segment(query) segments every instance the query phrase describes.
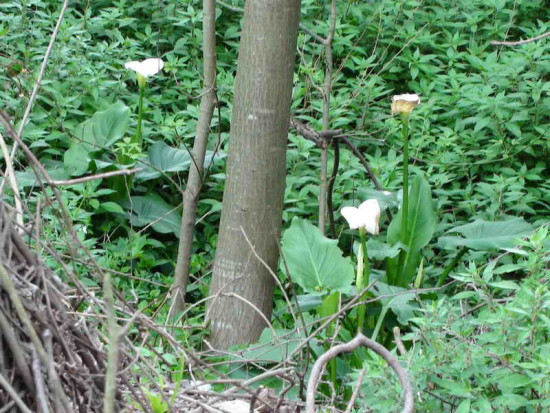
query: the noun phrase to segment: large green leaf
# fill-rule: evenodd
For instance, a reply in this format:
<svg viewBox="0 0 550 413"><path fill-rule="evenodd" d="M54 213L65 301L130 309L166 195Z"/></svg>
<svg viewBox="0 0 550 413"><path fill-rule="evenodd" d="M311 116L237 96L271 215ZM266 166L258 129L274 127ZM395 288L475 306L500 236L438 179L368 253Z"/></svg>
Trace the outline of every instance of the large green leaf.
<svg viewBox="0 0 550 413"><path fill-rule="evenodd" d="M168 145L162 141L155 141L149 148L148 152L150 165L163 172L173 172L182 171L188 169L191 163L191 157L188 151L186 150L175 148Z"/></svg>
<svg viewBox="0 0 550 413"><path fill-rule="evenodd" d="M274 330L266 327L263 331L257 343L250 345L247 349L242 352L242 357L239 357L239 360L245 359L258 361L260 363L279 363L287 359L290 354L297 348L298 344L302 342L303 338L295 331L280 329Z"/></svg>
<svg viewBox="0 0 550 413"><path fill-rule="evenodd" d="M153 194L146 196L133 196L128 203L128 210L131 223L136 226L141 227L151 225L154 230L161 233L173 233L178 237L181 225L181 217L176 208L168 204L158 195Z"/></svg>
<svg viewBox="0 0 550 413"><path fill-rule="evenodd" d="M406 247L413 250L418 250L427 245L431 239L435 228L436 220L436 216L433 205L429 184L425 178L421 175L417 175L412 182L409 193L408 230L408 238L405 243ZM396 215L390 224L387 235L388 244L393 245L401 241L401 229L402 209Z"/></svg>
<svg viewBox="0 0 550 413"><path fill-rule="evenodd" d="M128 128L130 116L129 108L121 102L117 102L104 111L96 112L91 118L77 126L74 133L76 140L72 145L81 145L89 152L97 151L105 147L109 147L124 136Z"/></svg>
<svg viewBox="0 0 550 413"><path fill-rule="evenodd" d="M282 251L293 281L297 283L307 292L318 292L323 290L349 292L354 278L353 266L349 259L342 256L342 252L337 245L337 241L326 238L317 228L307 221L295 217L289 229L286 230L283 239Z"/></svg>
<svg viewBox="0 0 550 413"><path fill-rule="evenodd" d="M156 141L148 148L148 155L144 162L140 162L139 166L144 169L136 175L137 179L144 181L160 177L162 173L175 172L183 171L188 169L193 161L190 154L187 150L172 147L161 141ZM211 163L223 158L225 155L221 153L214 154L212 151L207 151L205 156L204 165L207 168Z"/></svg>
<svg viewBox="0 0 550 413"><path fill-rule="evenodd" d="M39 181L36 177L35 173L31 171L27 170L25 171L16 171L15 173L17 184L21 188L29 187L39 185ZM52 180L66 180L70 179L70 173L65 169L61 163L56 163L56 165L51 167L47 169L48 174ZM39 180L44 184L44 179Z"/></svg>
<svg viewBox="0 0 550 413"><path fill-rule="evenodd" d="M471 223L453 228L447 233L457 233L462 236L445 236L440 238L438 243L441 248L448 249L454 249L458 247L465 247L477 250L486 251L509 248L514 246L518 240L529 235L534 231L534 227L521 218L518 218L506 221L496 221L492 222L479 219Z"/></svg>
<svg viewBox="0 0 550 413"><path fill-rule="evenodd" d="M71 176L78 176L83 174L87 172L90 161L89 153L83 145L74 144L64 153L64 162L66 169L70 172Z"/></svg>
<svg viewBox="0 0 550 413"><path fill-rule="evenodd" d="M416 272L416 268L420 260L420 250L429 243L433 235L436 223L436 214L433 208L433 204L429 184L422 175L417 175L412 182L409 193L409 204L407 226L408 224L408 236L404 243L404 249L398 257L387 259L387 264L388 281L392 284L402 286L406 286L414 276ZM389 245L394 245L401 241L401 228L402 210L400 210L391 223L388 229L387 238Z"/></svg>

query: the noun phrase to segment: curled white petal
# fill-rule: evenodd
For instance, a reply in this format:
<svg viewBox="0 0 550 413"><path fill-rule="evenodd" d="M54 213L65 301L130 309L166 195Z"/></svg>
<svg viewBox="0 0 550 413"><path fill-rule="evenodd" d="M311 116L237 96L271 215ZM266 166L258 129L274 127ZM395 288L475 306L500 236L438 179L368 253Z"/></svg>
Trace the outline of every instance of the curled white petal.
<svg viewBox="0 0 550 413"><path fill-rule="evenodd" d="M378 235L379 231L379 222L381 211L379 203L376 199L370 199L363 202L358 208L360 216L362 220L362 227L369 233L374 235Z"/></svg>
<svg viewBox="0 0 550 413"><path fill-rule="evenodd" d="M128 62L123 66L127 69L132 70L143 76L147 78L156 74L161 71L164 66L162 59L156 58L152 58L141 61L142 62L136 61Z"/></svg>
<svg viewBox="0 0 550 413"><path fill-rule="evenodd" d="M365 229L369 234L378 235L379 231L379 222L381 211L379 203L376 199L371 199L362 203L358 208L352 207L345 207L341 209L341 213L348 223L351 229Z"/></svg>
<svg viewBox="0 0 550 413"><path fill-rule="evenodd" d="M420 97L416 94L402 94L393 96L392 101L391 110L392 114L395 113L404 113L409 114L420 102Z"/></svg>
<svg viewBox="0 0 550 413"><path fill-rule="evenodd" d="M360 227L361 225L361 220L359 216L359 212L358 208L354 207L345 207L341 209L341 213L348 223L350 227L350 229L356 229Z"/></svg>
<svg viewBox="0 0 550 413"><path fill-rule="evenodd" d="M420 99L418 95L416 94L400 94L402 95L397 95L393 96L393 100L398 100L415 103L420 103Z"/></svg>

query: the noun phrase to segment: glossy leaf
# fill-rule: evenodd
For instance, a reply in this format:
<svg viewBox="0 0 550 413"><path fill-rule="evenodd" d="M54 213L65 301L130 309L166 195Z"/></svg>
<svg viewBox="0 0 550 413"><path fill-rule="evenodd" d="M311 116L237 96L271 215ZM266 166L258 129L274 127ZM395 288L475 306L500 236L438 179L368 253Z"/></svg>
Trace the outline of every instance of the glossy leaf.
<svg viewBox="0 0 550 413"><path fill-rule="evenodd" d="M486 221L479 219L472 223L456 227L447 232L460 234L456 236L445 236L440 238L438 243L441 248L448 249L454 249L464 247L482 251L487 251L510 248L517 244L518 240L529 235L533 232L534 227L521 218L518 218L507 221Z"/></svg>
<svg viewBox="0 0 550 413"><path fill-rule="evenodd" d="M190 154L187 150L172 147L161 141L155 141L149 148L147 157L144 162L140 162L138 166L144 169L136 175L136 178L142 181L158 178L164 173L177 172L188 170L193 161ZM212 163L224 158L226 154L219 152L215 154L211 151L207 151L204 162L204 167L207 168Z"/></svg>
<svg viewBox="0 0 550 413"><path fill-rule="evenodd" d="M151 225L154 230L161 233L173 233L178 237L181 224L181 216L176 208L168 204L158 195L153 194L146 196L134 196L128 203L128 211L131 223L136 226L141 227Z"/></svg>
<svg viewBox="0 0 550 413"><path fill-rule="evenodd" d="M408 236L404 243L404 248L398 257L388 259L388 281L392 284L401 286L405 286L409 283L416 273L416 268L420 261L420 252L423 247L427 245L432 238L436 222L436 214L433 208L433 204L430 187L427 181L422 175L418 175L414 179L410 188L409 197L408 224ZM387 236L388 244L394 245L401 241L401 226L402 212L401 209L394 218L389 226Z"/></svg>
<svg viewBox="0 0 550 413"><path fill-rule="evenodd" d="M130 114L129 108L121 102L117 102L104 111L96 112L91 118L77 126L74 132L76 140L72 142L71 147L75 145L82 145L85 150L89 152L97 151L106 148L110 148L113 144L124 136L129 126Z"/></svg>
<svg viewBox="0 0 550 413"><path fill-rule="evenodd" d="M80 144L74 144L65 152L64 157L64 162L66 169L70 172L71 176L78 176L83 174L87 172L90 160L89 152L86 149L84 145Z"/></svg>
<svg viewBox="0 0 550 413"><path fill-rule="evenodd" d="M349 292L354 278L354 270L350 259L343 257L336 240L328 239L314 226L306 220L294 218L290 227L284 233L282 251L293 281L297 283L307 292L319 292L324 290L345 292Z"/></svg>

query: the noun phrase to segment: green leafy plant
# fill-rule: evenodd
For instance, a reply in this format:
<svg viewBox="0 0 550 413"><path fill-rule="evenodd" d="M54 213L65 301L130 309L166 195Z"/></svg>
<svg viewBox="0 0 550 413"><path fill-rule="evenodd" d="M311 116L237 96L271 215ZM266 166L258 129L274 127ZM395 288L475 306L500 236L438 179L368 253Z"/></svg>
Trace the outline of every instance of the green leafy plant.
<svg viewBox="0 0 550 413"><path fill-rule="evenodd" d="M548 377L550 347L547 338L550 321L548 314L550 307L549 270L540 266L549 262L548 248L549 232L546 226L538 229L529 239L520 243L521 247L483 266L472 264L454 277L461 286L461 291L450 297L443 296L428 305L414 318L412 331L403 337L405 343L411 345L405 357L419 394L417 409L428 412L445 412L450 411L475 412L510 411L544 412L550 407L550 381ZM370 359L364 381L365 390L361 403L377 410L390 410L399 403L399 388L381 363ZM513 274L523 274L519 281ZM351 378L351 382L358 377L356 372ZM515 263L509 263L514 256Z"/></svg>
<svg viewBox="0 0 550 413"><path fill-rule="evenodd" d="M407 209L408 220L404 220L405 208L401 209L394 218L388 228L387 237L388 244L392 246L400 242L402 247L398 257L386 259L387 280L389 284L404 287L408 285L416 274L416 270L420 262L420 252L430 241L434 232L436 223L436 214L434 210L430 187L426 179L419 174L413 181L410 191L410 203ZM403 236L404 222L406 223L406 237Z"/></svg>

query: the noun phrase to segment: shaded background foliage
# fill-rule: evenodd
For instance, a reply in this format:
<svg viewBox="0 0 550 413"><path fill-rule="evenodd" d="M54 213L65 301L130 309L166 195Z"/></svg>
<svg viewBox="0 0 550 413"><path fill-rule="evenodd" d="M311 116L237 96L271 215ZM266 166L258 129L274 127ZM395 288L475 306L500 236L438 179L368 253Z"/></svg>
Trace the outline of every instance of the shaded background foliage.
<svg viewBox="0 0 550 413"><path fill-rule="evenodd" d="M331 110L331 127L345 130L368 159L385 189L396 192L401 184L399 123L388 114L391 95L411 91L419 94L423 100L412 116L411 156L413 173L425 173L431 185L438 213L437 237L452 227L481 218L489 220L520 216L538 226L550 219L549 125L550 101L550 43L547 39L517 47L492 46L490 40L529 38L550 30L550 11L543 0L379 1L339 2L334 49L335 72ZM167 63L162 74L148 82L143 153L159 140L183 150L191 147L197 119L201 84L201 2L180 0L148 1L101 1L76 1L67 12L33 113L23 137L54 177L69 177L62 160L79 124L119 100L133 110L129 134L135 129L136 86L132 76L123 67L125 62L158 55ZM106 206L110 195L107 181L67 187L63 193L79 234L104 267L131 273L139 279L117 278L117 282L144 311L156 312L171 282L178 241L173 233L161 234L142 222L130 221L125 211ZM48 42L59 2L31 0L0 3L0 102L16 122L20 120ZM222 4L218 9L218 97L221 104L214 118L209 149L223 152L227 144L241 15ZM291 133L289 140L288 169L284 218L287 227L294 216L317 220L319 152L311 143ZM211 165L199 207L199 222L191 271L196 277L188 292L194 302L204 296L215 246L224 179L224 159ZM319 130L321 126L322 97L316 87L322 85L324 73L323 48L302 31L298 43L299 51L292 108L294 115ZM358 160L343 149L333 200L336 207L361 199L371 186ZM185 186L185 170L136 184L133 194L144 199L160 198L164 203L177 209L181 199L178 187ZM322 36L328 32L328 1L304 0L302 8L302 24ZM454 256L432 244L424 253L425 285L434 285L443 266ZM53 239L61 237L55 212L43 205L43 236ZM32 178L22 189L30 208L36 207L39 192L34 191ZM435 301L444 310L434 325L444 324L449 312L456 311L447 300ZM490 258L487 253L469 252L464 258L481 266ZM339 219L340 243L351 250L351 237ZM100 159L115 161L114 148L105 148ZM84 267L77 269L85 283L94 284ZM509 274L514 279L527 275L519 268ZM283 314L285 302L278 300L276 314ZM192 316L200 323L202 306ZM434 364L443 350L433 349ZM426 319L422 317L415 325L424 329ZM232 7L243 7L241 0L229 2ZM283 315L275 321L288 328ZM91 162L89 172L97 172L97 164ZM514 258L506 255L505 264L513 264ZM187 337L193 344L201 337ZM430 386L446 388L435 381ZM26 175L18 175L21 186Z"/></svg>

